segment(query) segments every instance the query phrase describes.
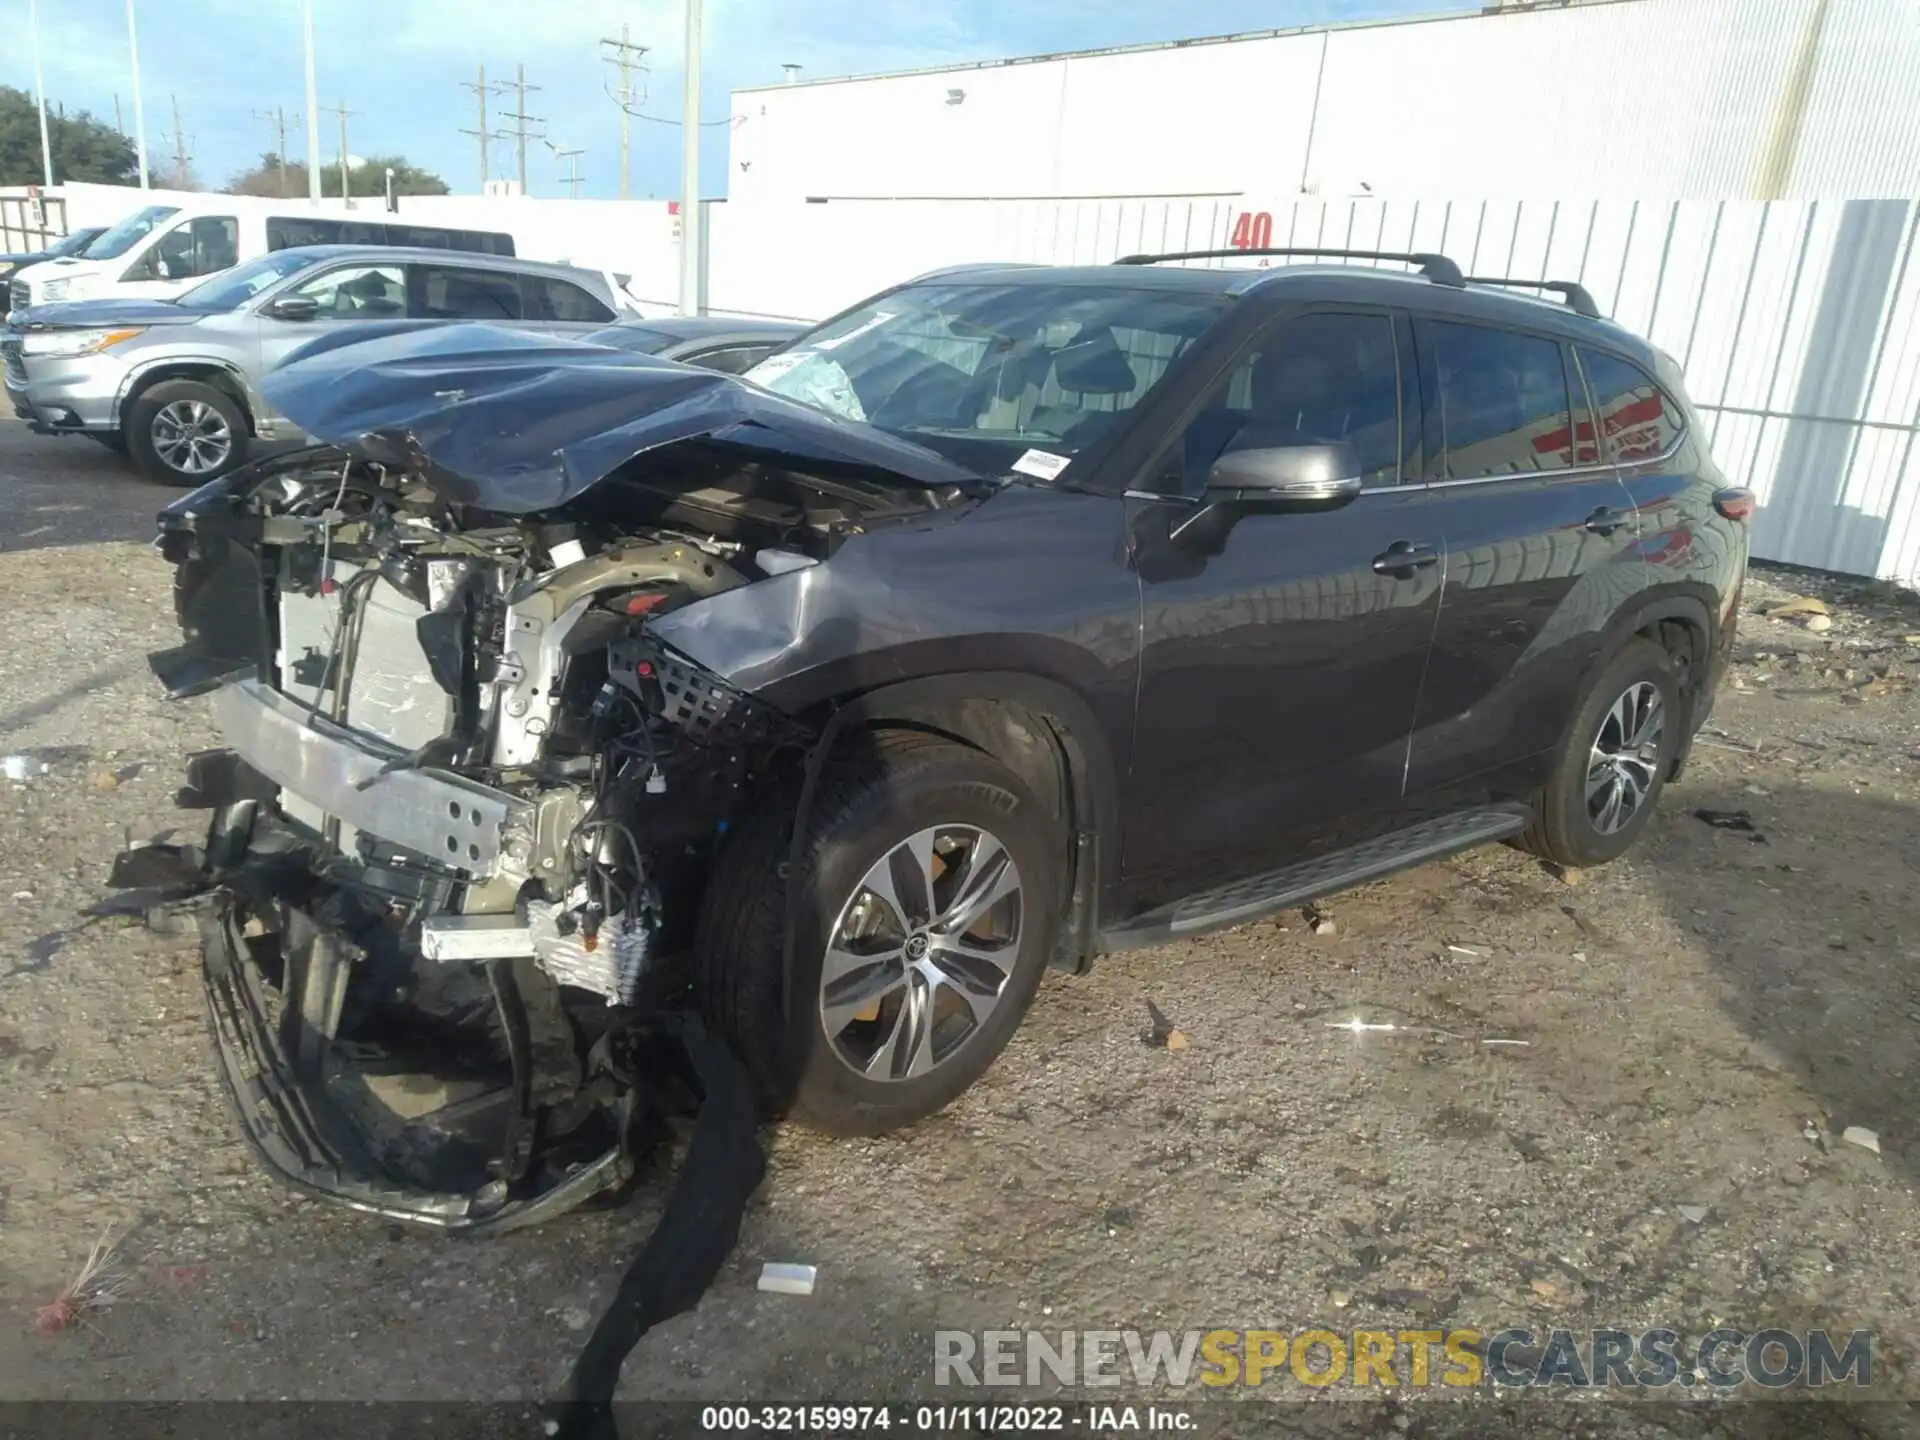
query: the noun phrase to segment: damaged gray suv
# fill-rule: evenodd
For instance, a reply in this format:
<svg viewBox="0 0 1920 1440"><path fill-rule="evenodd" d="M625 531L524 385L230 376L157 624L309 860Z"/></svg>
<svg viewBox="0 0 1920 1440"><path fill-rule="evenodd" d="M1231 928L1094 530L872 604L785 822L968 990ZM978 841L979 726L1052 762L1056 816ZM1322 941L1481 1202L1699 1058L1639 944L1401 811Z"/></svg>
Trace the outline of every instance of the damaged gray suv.
<svg viewBox="0 0 1920 1440"><path fill-rule="evenodd" d="M471 325L312 345L260 382L272 405L322 445L248 467L180 499L161 514L184 642L151 658L171 695L206 695L225 745L190 758L181 804L211 812L205 847L123 856L123 883L167 877L196 892L218 1064L254 1148L290 1182L365 1209L469 1231L521 1225L624 1183L658 1096L682 1083L661 1036L695 1031L745 1064L762 1109L840 1132L879 1132L933 1113L981 1075L1005 1046L1049 964L1079 971L1100 953L1199 934L1475 845L1508 840L1570 867L1605 863L1634 842L1706 715L1732 641L1753 497L1718 474L1672 361L1599 315L1580 286L1469 279L1442 255L1366 255L1409 270L1294 263L1264 270L1122 265L949 271L887 291L734 378L591 344Z"/></svg>

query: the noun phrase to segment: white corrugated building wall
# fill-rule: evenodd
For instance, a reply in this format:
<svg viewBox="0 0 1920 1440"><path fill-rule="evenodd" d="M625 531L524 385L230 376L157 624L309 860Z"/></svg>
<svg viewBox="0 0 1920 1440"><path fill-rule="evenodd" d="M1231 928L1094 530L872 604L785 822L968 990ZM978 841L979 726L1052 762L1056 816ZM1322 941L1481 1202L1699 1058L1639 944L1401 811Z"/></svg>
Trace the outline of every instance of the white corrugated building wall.
<svg viewBox="0 0 1920 1440"><path fill-rule="evenodd" d="M1607 196L1632 199L1910 196L1920 192L1920 9L1913 0L1594 0L1003 61L891 75L782 84L734 92L730 136L729 200L829 198L1004 198L1305 193L1447 198Z"/></svg>

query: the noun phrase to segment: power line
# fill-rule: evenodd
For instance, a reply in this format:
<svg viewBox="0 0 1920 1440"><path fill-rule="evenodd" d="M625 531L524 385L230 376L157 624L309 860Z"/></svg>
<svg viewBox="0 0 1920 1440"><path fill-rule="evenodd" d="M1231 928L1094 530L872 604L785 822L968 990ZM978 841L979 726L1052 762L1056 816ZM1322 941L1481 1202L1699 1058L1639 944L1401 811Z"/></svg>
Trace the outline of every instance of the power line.
<svg viewBox="0 0 1920 1440"><path fill-rule="evenodd" d="M643 62L649 47L632 43L629 38L629 26L623 23L619 40L604 37L599 43L613 51L602 59L617 69L619 76L618 88L603 87L621 109L620 134L619 197L626 200L630 192L630 118L638 112L636 107L645 103L647 96L645 81L648 71ZM637 88L633 78L636 73L642 78Z"/></svg>
<svg viewBox="0 0 1920 1440"><path fill-rule="evenodd" d="M478 110L478 128L474 130L461 129L460 134L476 137L479 148L481 188L483 193L491 178L489 145L492 139L507 137L508 132L492 130L488 114L488 96L503 94L509 87L503 82L488 84L484 65L479 65L477 73L477 83L461 82L461 87L475 91Z"/></svg>
<svg viewBox="0 0 1920 1440"><path fill-rule="evenodd" d="M517 166L520 194L527 194L526 144L531 134L527 126L545 123L544 118L526 114L525 97L529 90L536 91L543 87L528 84L524 77L524 63L517 63L515 85L517 110L504 113L504 117L517 123L510 133L516 141Z"/></svg>

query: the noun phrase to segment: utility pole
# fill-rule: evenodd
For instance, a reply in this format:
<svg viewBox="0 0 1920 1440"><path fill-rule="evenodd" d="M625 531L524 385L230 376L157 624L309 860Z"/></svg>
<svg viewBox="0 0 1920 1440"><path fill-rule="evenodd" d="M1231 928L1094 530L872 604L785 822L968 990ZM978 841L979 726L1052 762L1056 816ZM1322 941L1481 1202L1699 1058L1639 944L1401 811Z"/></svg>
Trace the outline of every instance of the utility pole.
<svg viewBox="0 0 1920 1440"><path fill-rule="evenodd" d="M114 95L115 115L115 132L124 136L125 130L120 97L116 91Z"/></svg>
<svg viewBox="0 0 1920 1440"><path fill-rule="evenodd" d="M681 191L680 313L691 315L699 314L701 269L699 172L701 91L701 42L702 0L685 0L685 92L683 102L683 145Z"/></svg>
<svg viewBox="0 0 1920 1440"><path fill-rule="evenodd" d="M564 148L553 147L556 158L566 161L569 167L569 173L565 178L565 182L569 187L569 198L578 198L578 188L582 179L578 167L578 157L585 152L582 148Z"/></svg>
<svg viewBox="0 0 1920 1440"><path fill-rule="evenodd" d="M517 109L513 112L508 112L506 118L516 121L516 128L510 133L516 138L517 173L521 195L528 194L526 155L526 145L530 134L528 125L544 123L543 117L534 117L525 112L525 95L530 90L540 90L540 86L527 84L524 77L524 63L517 63L515 86Z"/></svg>
<svg viewBox="0 0 1920 1440"><path fill-rule="evenodd" d="M135 113L137 158L140 187L145 190L150 188L150 181L140 80L140 75L134 0L126 0L125 8L128 26L132 84L132 102Z"/></svg>
<svg viewBox="0 0 1920 1440"><path fill-rule="evenodd" d="M317 97L313 19L313 0L304 0L303 7L306 103L308 184L310 203L318 204L323 196L320 169L319 110Z"/></svg>
<svg viewBox="0 0 1920 1440"><path fill-rule="evenodd" d="M647 97L644 77L648 74L644 62L649 47L632 43L629 38L629 25L622 23L620 39L603 38L599 43L612 52L602 58L618 71L618 88L606 87L606 92L621 108L620 132L619 198L628 199L630 192L630 118L639 112ZM637 73L642 79L637 88L633 78Z"/></svg>
<svg viewBox="0 0 1920 1440"><path fill-rule="evenodd" d="M284 198L286 194L286 136L288 125L288 118L282 107L277 107L272 111L251 111L253 118L267 122L274 132L277 173L277 194ZM297 123L301 118L297 111L292 118Z"/></svg>
<svg viewBox="0 0 1920 1440"><path fill-rule="evenodd" d="M339 164L342 192L342 203L346 203L350 196L350 188L347 133L347 121L349 117L358 113L349 111L342 100L338 105L325 107L328 113L336 114L339 124Z"/></svg>
<svg viewBox="0 0 1920 1440"><path fill-rule="evenodd" d="M462 134L476 137L479 145L481 190L483 194L491 177L489 148L491 140L500 136L490 128L488 109L488 96L503 93L507 87L503 84L489 85L486 79L484 63L477 68L477 83L461 82L461 87L475 91L478 105L478 130L461 130Z"/></svg>
<svg viewBox="0 0 1920 1440"><path fill-rule="evenodd" d="M174 131L174 157L173 188L185 190L190 188L191 177L187 149L187 141L183 131L176 94L170 94L170 99Z"/></svg>

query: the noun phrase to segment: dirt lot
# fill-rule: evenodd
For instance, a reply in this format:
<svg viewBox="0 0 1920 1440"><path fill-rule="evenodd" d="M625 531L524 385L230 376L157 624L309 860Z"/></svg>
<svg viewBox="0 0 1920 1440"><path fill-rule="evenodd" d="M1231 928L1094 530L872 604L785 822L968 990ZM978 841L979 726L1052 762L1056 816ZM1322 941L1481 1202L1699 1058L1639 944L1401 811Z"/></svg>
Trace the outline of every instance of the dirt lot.
<svg viewBox="0 0 1920 1440"><path fill-rule="evenodd" d="M651 1334L626 1364L623 1395L725 1400L929 1397L934 1328L1617 1326L1876 1329L1874 1399L1920 1399L1920 1116L1920 913L1911 897L1920 855L1920 607L1871 590L1773 573L1750 581L1740 663L1695 760L1632 859L1567 881L1506 848L1432 866L1332 900L1330 935L1292 915L1183 945L1108 959L1087 979L1051 978L1009 1053L962 1103L907 1135L865 1144L770 1132L771 1168L733 1260L699 1309ZM121 919L80 923L118 847L178 823L170 804L180 754L211 739L201 707L163 703L140 657L171 634L166 569L144 544L157 493L84 441L42 442L0 421L1 753L34 753L51 768L0 793L0 1398L539 1398L550 1394L656 1212L659 1184L619 1209L484 1243L451 1243L290 1197L263 1178L231 1129L207 1061L193 949ZM1795 1409L1698 1404L1472 1407L1288 1387L1284 1423L1293 1432L1690 1434L1903 1435L1905 1411L1834 1402ZM127 1230L128 1301L50 1339L31 1328L104 1226ZM810 1300L757 1293L753 1280L767 1259L815 1262L822 1280ZM1797 591L1833 605L1830 630L1758 613ZM1191 1042L1181 1051L1143 1044L1150 998ZM1759 835L1703 824L1695 809L1746 810ZM1838 1139L1849 1125L1877 1131L1879 1154Z"/></svg>

